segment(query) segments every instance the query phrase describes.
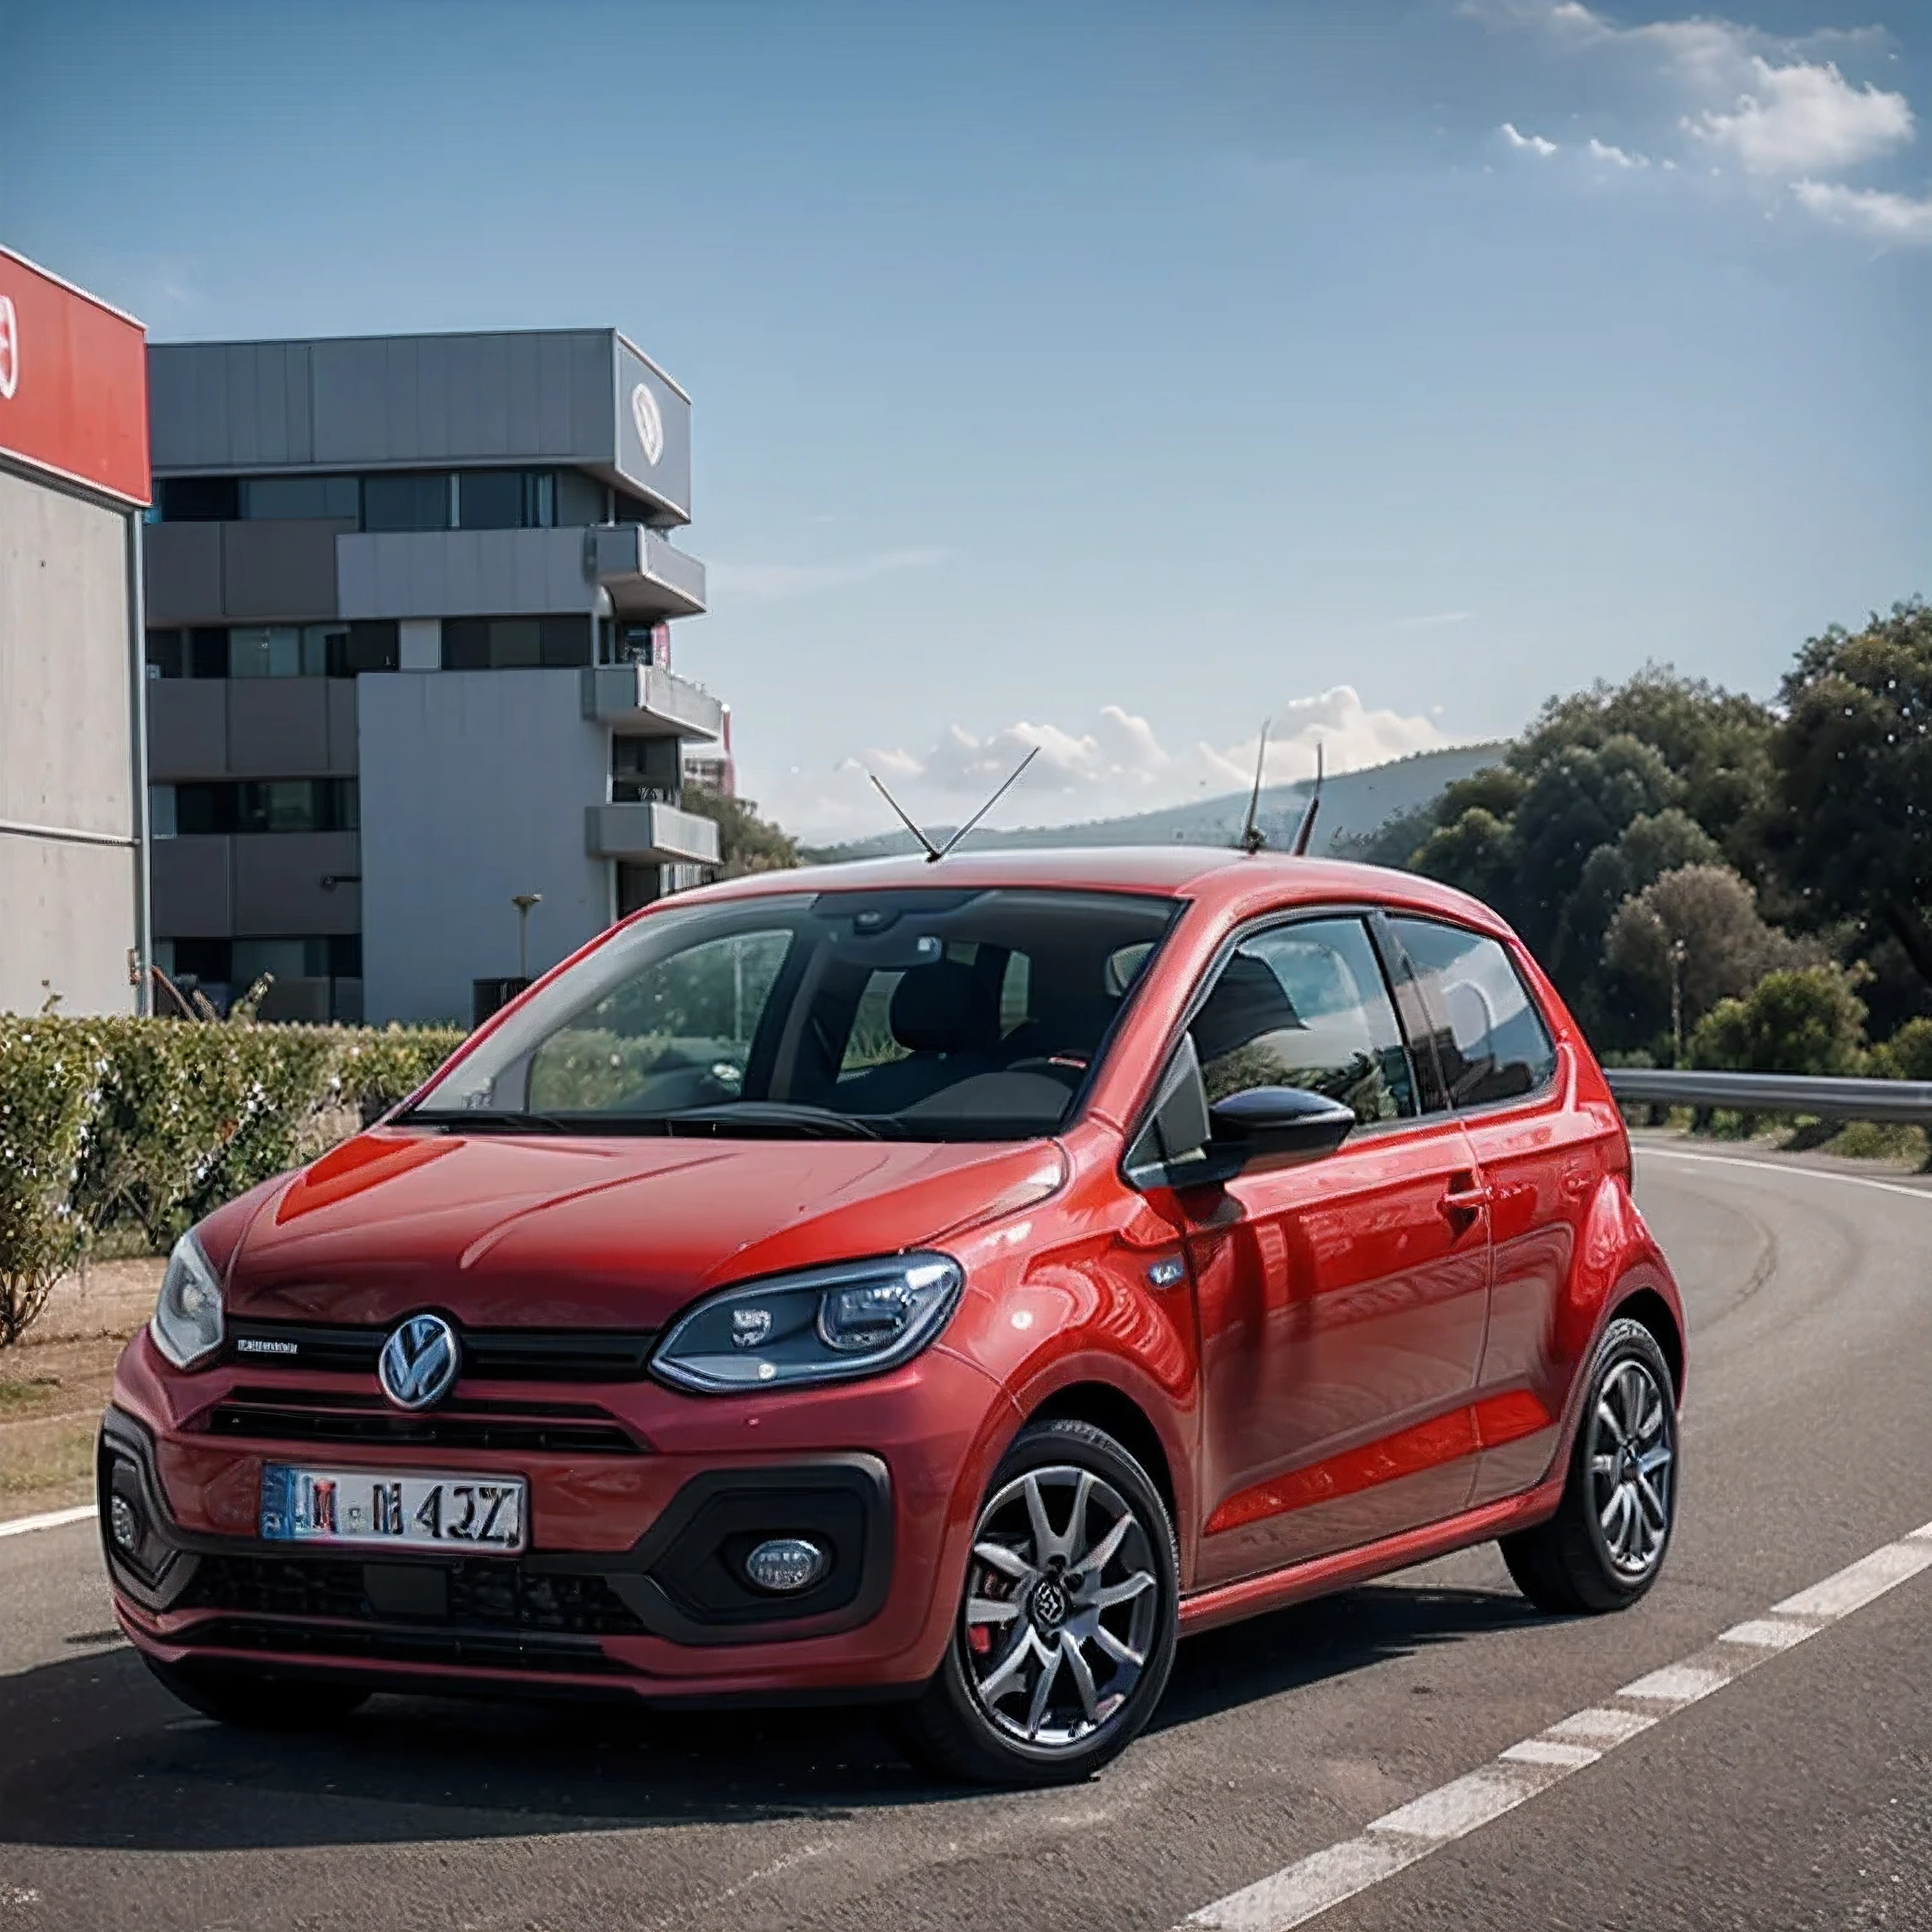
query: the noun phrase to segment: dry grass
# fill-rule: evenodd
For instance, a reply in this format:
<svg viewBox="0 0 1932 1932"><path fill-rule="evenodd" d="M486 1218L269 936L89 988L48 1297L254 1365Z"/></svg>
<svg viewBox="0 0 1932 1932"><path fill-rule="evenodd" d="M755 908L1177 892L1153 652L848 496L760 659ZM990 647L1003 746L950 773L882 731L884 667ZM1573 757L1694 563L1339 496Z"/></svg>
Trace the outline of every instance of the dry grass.
<svg viewBox="0 0 1932 1932"><path fill-rule="evenodd" d="M114 1364L128 1338L143 1323L152 1309L164 1263L157 1258L144 1257L98 1264L58 1284L43 1317L22 1342L0 1353L0 1520L40 1513L88 1500L92 1492L92 1451L100 1414L108 1399Z"/></svg>

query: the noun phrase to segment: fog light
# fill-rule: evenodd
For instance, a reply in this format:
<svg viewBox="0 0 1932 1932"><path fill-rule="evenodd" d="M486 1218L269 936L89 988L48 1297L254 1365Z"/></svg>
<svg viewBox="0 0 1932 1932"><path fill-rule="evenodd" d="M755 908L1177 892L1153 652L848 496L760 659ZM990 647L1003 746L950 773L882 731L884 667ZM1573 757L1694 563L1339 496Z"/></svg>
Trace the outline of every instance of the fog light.
<svg viewBox="0 0 1932 1932"><path fill-rule="evenodd" d="M746 1577L758 1588L773 1594L795 1594L821 1580L830 1566L830 1553L822 1545L804 1538L792 1537L769 1540L753 1548L742 1564Z"/></svg>
<svg viewBox="0 0 1932 1932"><path fill-rule="evenodd" d="M114 1545L124 1553L131 1556L138 1550L141 1538L140 1519L133 1503L122 1495L113 1494L110 1503L110 1532Z"/></svg>

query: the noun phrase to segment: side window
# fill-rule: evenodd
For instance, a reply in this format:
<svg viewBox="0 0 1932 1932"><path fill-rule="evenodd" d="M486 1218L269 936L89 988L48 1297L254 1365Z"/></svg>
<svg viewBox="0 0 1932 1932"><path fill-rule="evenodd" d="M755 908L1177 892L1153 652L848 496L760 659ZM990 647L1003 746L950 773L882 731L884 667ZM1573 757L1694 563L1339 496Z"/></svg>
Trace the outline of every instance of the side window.
<svg viewBox="0 0 1932 1932"><path fill-rule="evenodd" d="M1351 1106L1364 1124L1414 1116L1418 1109L1413 1078L1380 965L1365 928L1358 918L1300 922L1260 934L1244 942L1228 961L1190 1028L1210 1102L1261 1086L1292 1086L1318 1092Z"/></svg>
<svg viewBox="0 0 1932 1932"><path fill-rule="evenodd" d="M1436 921L1396 916L1390 922L1415 967L1437 1020L1438 1048L1452 1102L1460 1106L1477 1106L1528 1094L1544 1085L1555 1073L1555 1050L1548 1029L1504 948L1492 939Z"/></svg>

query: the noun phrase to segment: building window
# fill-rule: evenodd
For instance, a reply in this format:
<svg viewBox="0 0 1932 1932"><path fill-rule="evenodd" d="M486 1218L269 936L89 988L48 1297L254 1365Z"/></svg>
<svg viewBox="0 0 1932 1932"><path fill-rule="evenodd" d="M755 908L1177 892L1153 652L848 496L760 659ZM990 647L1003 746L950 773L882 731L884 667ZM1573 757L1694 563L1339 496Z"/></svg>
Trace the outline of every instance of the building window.
<svg viewBox="0 0 1932 1932"><path fill-rule="evenodd" d="M568 470L558 473L556 480L556 521L559 526L584 527L608 521L609 490L604 484L580 472Z"/></svg>
<svg viewBox="0 0 1932 1932"><path fill-rule="evenodd" d="M352 677L364 673L394 670L399 668L399 626L394 620L359 620L316 625L156 629L146 633L146 662L149 678L248 678L314 676Z"/></svg>
<svg viewBox="0 0 1932 1932"><path fill-rule="evenodd" d="M444 620L442 628L442 666L446 670L584 666L592 662L592 621L586 614L528 617L454 618Z"/></svg>
<svg viewBox="0 0 1932 1932"><path fill-rule="evenodd" d="M446 530L452 527L455 480L451 472L373 475L362 479L362 528L368 532L412 532Z"/></svg>
<svg viewBox="0 0 1932 1932"><path fill-rule="evenodd" d="M557 521L556 478L550 471L474 470L460 472L458 479L458 526L466 530L498 530L554 527Z"/></svg>
<svg viewBox="0 0 1932 1932"><path fill-rule="evenodd" d="M303 476L243 478L240 484L240 516L245 520L336 519L356 522L360 514L359 479L353 476Z"/></svg>
<svg viewBox="0 0 1932 1932"><path fill-rule="evenodd" d="M354 778L184 782L172 787L175 834L184 836L347 831L359 829L359 794Z"/></svg>
<svg viewBox="0 0 1932 1932"><path fill-rule="evenodd" d="M157 494L159 520L163 522L235 520L240 516L238 480L232 476L193 476L165 478L160 481Z"/></svg>
<svg viewBox="0 0 1932 1932"><path fill-rule="evenodd" d="M343 627L314 625L243 627L230 629L229 675L236 679L325 675L332 635L340 632Z"/></svg>
<svg viewBox="0 0 1932 1932"><path fill-rule="evenodd" d="M150 836L156 839L171 838L176 835L176 821L175 787L166 784L158 784L148 788L148 827Z"/></svg>

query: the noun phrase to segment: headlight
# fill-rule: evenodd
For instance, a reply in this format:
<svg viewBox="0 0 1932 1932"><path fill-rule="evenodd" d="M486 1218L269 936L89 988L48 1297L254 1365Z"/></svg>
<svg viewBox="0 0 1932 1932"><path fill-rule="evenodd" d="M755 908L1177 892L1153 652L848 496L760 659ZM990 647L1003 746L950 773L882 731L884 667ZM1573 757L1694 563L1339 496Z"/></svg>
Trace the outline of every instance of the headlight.
<svg viewBox="0 0 1932 1932"><path fill-rule="evenodd" d="M964 1278L958 1264L941 1254L917 1254L840 1264L728 1288L698 1304L673 1324L652 1358L654 1371L664 1380L701 1393L722 1393L835 1382L878 1373L904 1363L937 1336L957 1301Z"/></svg>
<svg viewBox="0 0 1932 1932"><path fill-rule="evenodd" d="M157 1347L170 1361L183 1370L194 1366L220 1348L225 1334L220 1287L193 1232L182 1235L171 1253L149 1330Z"/></svg>

